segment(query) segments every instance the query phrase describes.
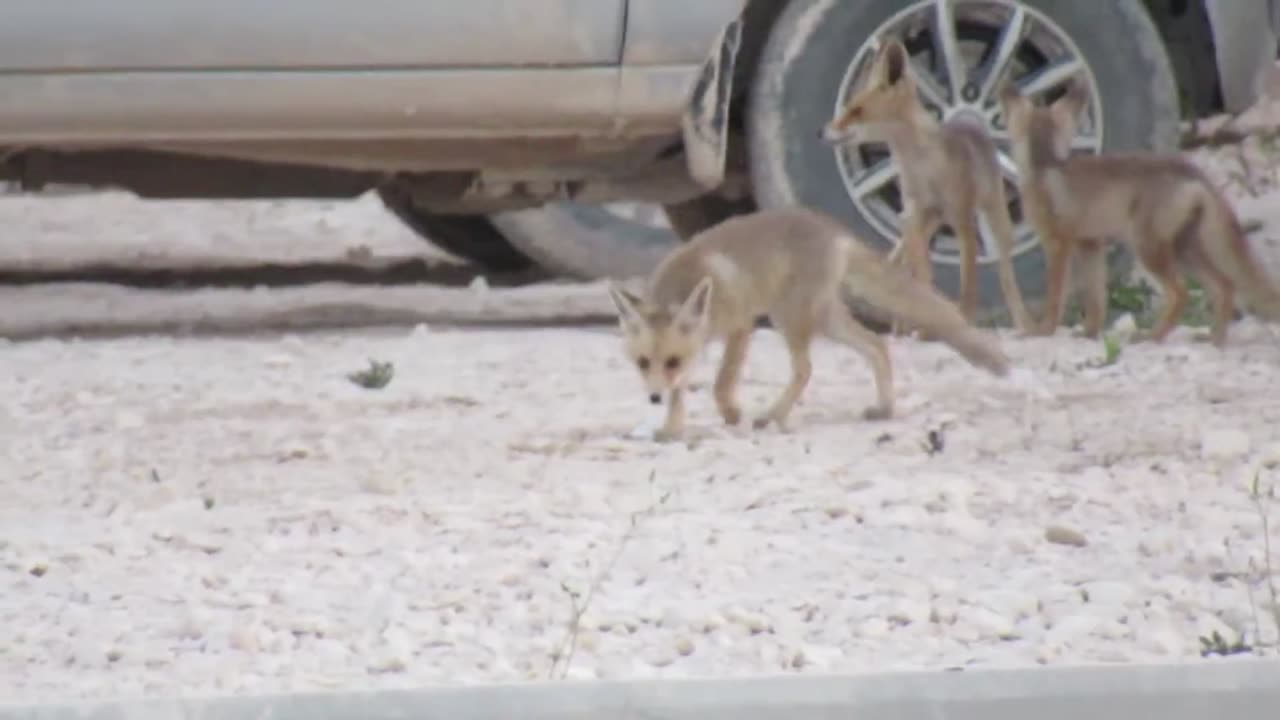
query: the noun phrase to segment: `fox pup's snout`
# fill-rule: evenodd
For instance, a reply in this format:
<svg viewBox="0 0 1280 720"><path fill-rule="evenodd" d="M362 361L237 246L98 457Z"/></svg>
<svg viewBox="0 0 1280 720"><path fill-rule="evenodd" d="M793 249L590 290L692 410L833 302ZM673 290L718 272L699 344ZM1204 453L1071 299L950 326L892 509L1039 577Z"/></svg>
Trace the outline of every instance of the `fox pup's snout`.
<svg viewBox="0 0 1280 720"><path fill-rule="evenodd" d="M852 134L848 126L839 125L838 121L834 120L824 125L818 133L819 138L828 144L836 145L853 139Z"/></svg>

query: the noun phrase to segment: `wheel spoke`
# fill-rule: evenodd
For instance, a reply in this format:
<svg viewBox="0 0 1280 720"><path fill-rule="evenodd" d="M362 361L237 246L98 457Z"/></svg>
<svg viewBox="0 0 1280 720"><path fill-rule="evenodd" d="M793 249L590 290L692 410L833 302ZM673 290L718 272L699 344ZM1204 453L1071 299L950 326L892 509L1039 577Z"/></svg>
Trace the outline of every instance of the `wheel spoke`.
<svg viewBox="0 0 1280 720"><path fill-rule="evenodd" d="M1002 150L997 150L997 163L999 167L1001 175L1016 186L1020 175L1016 162L1009 153Z"/></svg>
<svg viewBox="0 0 1280 720"><path fill-rule="evenodd" d="M1019 83L1019 87L1022 93L1027 96L1033 96L1046 91L1061 84L1069 79L1083 68L1083 64L1075 58L1071 58L1044 68Z"/></svg>
<svg viewBox="0 0 1280 720"><path fill-rule="evenodd" d="M986 219L985 215L979 213L978 220L978 260L979 264L986 262L995 262L999 259L998 249L992 229Z"/></svg>
<svg viewBox="0 0 1280 720"><path fill-rule="evenodd" d="M899 173L897 166L891 157L886 157L874 165L868 168L853 180L853 192L856 198L860 200L879 191L891 183L897 180Z"/></svg>
<svg viewBox="0 0 1280 720"><path fill-rule="evenodd" d="M941 55L945 67L952 104L958 102L966 79L967 72L956 34L956 26L953 14L952 0L935 0L935 47Z"/></svg>
<svg viewBox="0 0 1280 720"><path fill-rule="evenodd" d="M990 62L986 73L983 79L979 97L984 104L988 102L993 94L999 81L1003 76L1008 64L1021 41L1026 24L1027 12L1020 4L1015 4L1008 21L1002 30L998 40L995 53Z"/></svg>
<svg viewBox="0 0 1280 720"><path fill-rule="evenodd" d="M939 85L933 75L921 69L918 63L912 61L912 68L918 91L927 104L932 104L941 109L945 109L948 105L947 94Z"/></svg>

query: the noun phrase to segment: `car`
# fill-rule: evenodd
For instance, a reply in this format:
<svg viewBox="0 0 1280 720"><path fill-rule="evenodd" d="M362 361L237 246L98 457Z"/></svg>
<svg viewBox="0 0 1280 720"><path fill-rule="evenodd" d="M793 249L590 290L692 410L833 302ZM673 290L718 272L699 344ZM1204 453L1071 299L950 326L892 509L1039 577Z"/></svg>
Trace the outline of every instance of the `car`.
<svg viewBox="0 0 1280 720"><path fill-rule="evenodd" d="M116 0L112 2L10 3L0 33L0 177L28 193L64 185L125 189L145 198L346 198L376 191L394 214L427 239L494 272L523 270L536 263L581 278L645 273L672 245L733 214L797 202L829 211L871 242L886 247L896 239L900 206L894 165L882 146L831 147L816 132L860 81L879 38L896 34L911 52L924 98L938 114L975 113L1003 143L993 88L1005 78L1040 96L1051 97L1073 73L1087 78L1093 107L1078 144L1083 152L1176 148L1180 118L1241 110L1254 103L1275 60L1280 2L1224 0L590 0L276 0L271 1ZM1019 239L1016 268L1029 302L1043 292L1043 258L1010 190ZM959 282L954 243L943 231L933 249L937 280L951 293ZM982 252L981 303L991 313L1002 303L989 252ZM622 204L663 207L667 222L642 222L611 210ZM1010 182L1017 171L1004 159Z"/></svg>

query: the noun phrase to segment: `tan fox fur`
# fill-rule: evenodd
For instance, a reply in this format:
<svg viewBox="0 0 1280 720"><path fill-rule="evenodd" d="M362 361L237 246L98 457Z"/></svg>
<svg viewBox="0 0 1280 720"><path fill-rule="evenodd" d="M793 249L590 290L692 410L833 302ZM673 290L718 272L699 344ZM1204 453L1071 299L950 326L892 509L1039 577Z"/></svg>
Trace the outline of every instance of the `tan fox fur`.
<svg viewBox="0 0 1280 720"><path fill-rule="evenodd" d="M1106 241L1114 239L1126 244L1161 287L1165 301L1151 332L1151 340L1162 341L1178 322L1189 295L1181 275L1189 274L1203 284L1214 306L1210 337L1217 346L1225 345L1228 328L1234 318L1236 290L1252 311L1267 320L1280 321L1280 293L1255 259L1232 206L1198 167L1182 156L1148 153L1071 156L1070 144L1077 131L1077 117L1087 104L1087 91L1074 79L1064 95L1049 106L1037 106L1007 83L999 94L1019 170L1023 209L1045 248L1047 269L1046 311L1037 333L1051 336L1060 323L1072 256L1077 252L1088 275L1084 284L1085 335L1096 338L1106 318Z"/></svg>
<svg viewBox="0 0 1280 720"><path fill-rule="evenodd" d="M892 368L885 340L860 324L844 305L845 292L897 317L901 317L948 343L971 363L1003 376L1010 366L995 337L968 324L952 301L854 238L841 223L817 211L801 207L787 207L736 216L703 231L665 257L651 275L640 297L612 283L609 290L617 308L628 354L639 371L652 403L667 403L666 419L658 437L672 440L684 431L684 392L691 367L709 341L724 340L725 348L712 393L721 417L729 425L737 425L742 414L734 396L757 318L766 315L785 339L791 358L791 381L775 402L753 425L760 429L772 422L784 428L789 413L811 378L810 344L818 334L851 347L867 360L875 376L877 403L863 413L867 419L885 419L893 414Z"/></svg>
<svg viewBox="0 0 1280 720"><path fill-rule="evenodd" d="M1032 324L1016 281L1011 258L1014 235L995 146L980 121L966 120L961 116L940 124L921 103L907 52L898 40L885 41L876 56L867 83L824 128L821 136L832 145L850 140L887 143L897 166L904 203L901 247L912 272L932 284L932 267L928 251L929 240L944 223L952 227L961 244L960 305L967 320L974 322L978 299L976 262L979 236L978 213L982 213L995 238L998 252L998 278L1016 328L1026 332Z"/></svg>

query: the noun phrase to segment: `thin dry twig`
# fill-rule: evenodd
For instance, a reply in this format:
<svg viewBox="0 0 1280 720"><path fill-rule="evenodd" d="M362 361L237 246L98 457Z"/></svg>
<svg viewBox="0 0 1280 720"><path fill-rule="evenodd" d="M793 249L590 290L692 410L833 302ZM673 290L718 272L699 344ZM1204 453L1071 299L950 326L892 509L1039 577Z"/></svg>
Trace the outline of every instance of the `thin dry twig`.
<svg viewBox="0 0 1280 720"><path fill-rule="evenodd" d="M669 500L672 491L666 491L649 507L631 514L626 531L622 534L612 554L600 571L593 576L585 593L580 593L571 588L567 582L563 581L559 584L570 600L570 616L566 628L566 633L552 656L552 663L548 671L548 678L557 677L557 669L559 669L558 679L566 679L579 643L582 619L591 606L592 600L616 565L629 543L634 537L638 529L640 520L652 514ZM650 486L654 483L657 471L651 471L649 477Z"/></svg>
<svg viewBox="0 0 1280 720"><path fill-rule="evenodd" d="M1263 555L1261 568L1253 567L1254 563L1251 559L1251 571L1261 575L1270 600L1269 614L1273 621L1277 634L1280 635L1280 591L1275 580L1275 571L1271 544L1268 500L1274 499L1274 486L1269 486L1265 493L1261 487L1261 476L1263 471L1259 469L1253 476L1250 489L1250 498L1259 516L1263 538ZM1280 636L1276 643L1280 646Z"/></svg>

